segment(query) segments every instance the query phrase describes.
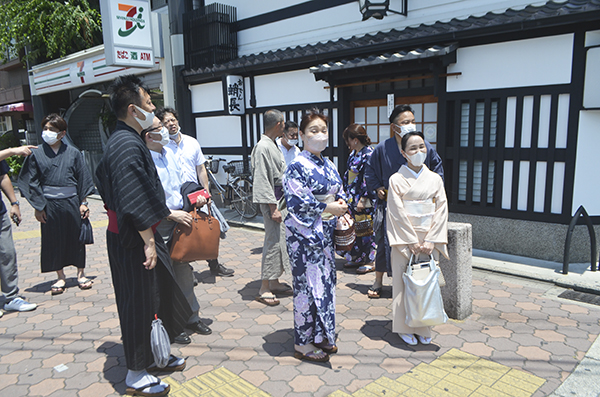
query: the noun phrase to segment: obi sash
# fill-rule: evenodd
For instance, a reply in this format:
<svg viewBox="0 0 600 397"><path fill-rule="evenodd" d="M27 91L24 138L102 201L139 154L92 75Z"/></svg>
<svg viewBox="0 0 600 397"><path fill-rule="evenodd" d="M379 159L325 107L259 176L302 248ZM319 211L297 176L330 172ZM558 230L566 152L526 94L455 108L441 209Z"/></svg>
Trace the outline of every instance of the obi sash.
<svg viewBox="0 0 600 397"><path fill-rule="evenodd" d="M319 202L328 204L335 201L335 195L331 194L326 194L322 195L314 195L314 196ZM335 217L333 214L329 213L323 213L321 214L322 220L330 220L334 218Z"/></svg>
<svg viewBox="0 0 600 397"><path fill-rule="evenodd" d="M420 200L403 200L403 204L408 218L412 225L415 229L428 230L431 228L433 216L435 213L435 203L433 197L432 199Z"/></svg>
<svg viewBox="0 0 600 397"><path fill-rule="evenodd" d="M106 207L106 205L103 207L106 209L108 217L109 217L109 223L107 229L111 232L117 234L119 234L119 232L117 220L117 216L116 212ZM160 223L160 221L151 226L153 234L154 233L155 233L157 228Z"/></svg>
<svg viewBox="0 0 600 397"><path fill-rule="evenodd" d="M77 196L77 190L76 186L51 186L43 185L42 188L44 197L48 199L63 199L72 197Z"/></svg>
<svg viewBox="0 0 600 397"><path fill-rule="evenodd" d="M348 184L352 184L355 180L359 174L355 172L348 170Z"/></svg>

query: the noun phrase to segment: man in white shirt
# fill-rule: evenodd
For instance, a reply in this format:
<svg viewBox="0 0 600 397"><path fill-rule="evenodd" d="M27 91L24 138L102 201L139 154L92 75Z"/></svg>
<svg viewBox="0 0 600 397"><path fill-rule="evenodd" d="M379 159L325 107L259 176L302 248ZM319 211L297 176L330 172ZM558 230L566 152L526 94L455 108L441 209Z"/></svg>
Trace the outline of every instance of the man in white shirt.
<svg viewBox="0 0 600 397"><path fill-rule="evenodd" d="M155 117L152 126L148 129L142 131L142 136L150 152L165 194L166 204L171 214L161 221L156 229L167 245L170 241L177 223L184 224L189 227L192 222L192 217L189 213L182 210L184 203L181 193L182 182L181 177L182 173L175 154L168 148L163 147L170 141L168 133L157 116ZM192 310L192 314L187 322L186 328L203 335L211 334L212 330L199 319L199 304L194 293L193 272L188 262L180 262L172 260L176 280ZM188 344L192 341L185 331L174 338L174 342L180 344ZM199 197L195 207L201 207L207 203L205 198Z"/></svg>
<svg viewBox="0 0 600 397"><path fill-rule="evenodd" d="M199 183L204 189L209 190L209 184L207 172L204 164L206 160L202 152L200 145L196 139L188 135L181 133L178 121L178 115L175 109L169 107L165 107L157 112L157 116L168 130L170 135L170 139L167 147L173 151L179 160L182 174L182 183L189 182ZM230 277L234 275L234 270L230 269L219 263L217 259L208 261L211 273L216 276Z"/></svg>
<svg viewBox="0 0 600 397"><path fill-rule="evenodd" d="M298 143L298 125L293 121L286 121L284 125L284 129L283 136L276 139L276 143L282 152L283 153L286 165L287 165L301 152L297 145Z"/></svg>

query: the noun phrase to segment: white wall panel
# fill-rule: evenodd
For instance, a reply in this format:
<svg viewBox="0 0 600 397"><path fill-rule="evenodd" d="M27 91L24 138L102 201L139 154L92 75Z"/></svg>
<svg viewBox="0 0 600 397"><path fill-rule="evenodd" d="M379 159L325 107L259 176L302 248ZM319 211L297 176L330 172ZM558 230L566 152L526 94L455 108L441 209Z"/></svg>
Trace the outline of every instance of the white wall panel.
<svg viewBox="0 0 600 397"><path fill-rule="evenodd" d="M534 203L534 212L544 212L545 190L546 184L547 166L547 162L536 162L536 178L535 182Z"/></svg>
<svg viewBox="0 0 600 397"><path fill-rule="evenodd" d="M239 116L217 116L213 117L196 118L196 122L197 138L202 148L209 147L238 147L242 145L241 138L241 122Z"/></svg>
<svg viewBox="0 0 600 397"><path fill-rule="evenodd" d="M448 92L505 88L515 87L570 83L573 42L573 34L562 35L463 48L457 49L457 63L448 66L448 73L461 73L460 77L447 77L447 88Z"/></svg>
<svg viewBox="0 0 600 397"><path fill-rule="evenodd" d="M523 99L523 115L522 119L521 140L521 148L530 148L531 146L532 131L533 111L533 96L525 96Z"/></svg>
<svg viewBox="0 0 600 397"><path fill-rule="evenodd" d="M513 161L504 161L503 173L502 194L502 209L511 210L512 192L512 185Z"/></svg>
<svg viewBox="0 0 600 397"><path fill-rule="evenodd" d="M562 214L562 205L564 189L565 169L565 163L559 162L554 164L553 187L551 203L551 212L557 214Z"/></svg>
<svg viewBox="0 0 600 397"><path fill-rule="evenodd" d="M527 161L521 161L519 171L519 179L517 209L523 211L527 211L528 195L529 175L530 163Z"/></svg>
<svg viewBox="0 0 600 397"><path fill-rule="evenodd" d="M192 112L198 112L221 111L223 110L222 81L210 83L190 86L191 94Z"/></svg>
<svg viewBox="0 0 600 397"><path fill-rule="evenodd" d="M557 122L556 141L555 148L567 148L567 142L569 115L569 106L570 98L569 94L561 94L558 99Z"/></svg>
<svg viewBox="0 0 600 397"><path fill-rule="evenodd" d="M255 77L255 88L257 103L258 107L272 106L274 107L286 104L304 103L311 102L329 102L329 90L324 88L328 84L322 81L315 81L314 75L307 70L299 70L297 71L279 73ZM246 96L247 106L249 108L249 88Z"/></svg>
<svg viewBox="0 0 600 397"><path fill-rule="evenodd" d="M550 121L551 99L551 95L541 95L540 98L540 107L538 135L538 148L548 148L549 142L549 125Z"/></svg>
<svg viewBox="0 0 600 397"><path fill-rule="evenodd" d="M600 187L598 184L598 170L600 170L600 156L598 156L598 149L600 146L600 136L599 132L600 120L600 110L592 111L581 111L579 117L579 127L577 147L577 154L575 166L574 190L572 215L580 205L584 206L589 215L594 216L600 215Z"/></svg>
<svg viewBox="0 0 600 397"><path fill-rule="evenodd" d="M514 147L515 139L516 112L516 104L517 100L516 97L507 97L506 113L506 117L505 140L505 147L510 148Z"/></svg>
<svg viewBox="0 0 600 397"><path fill-rule="evenodd" d="M586 108L600 108L600 47L592 48L587 51L586 64L583 106Z"/></svg>

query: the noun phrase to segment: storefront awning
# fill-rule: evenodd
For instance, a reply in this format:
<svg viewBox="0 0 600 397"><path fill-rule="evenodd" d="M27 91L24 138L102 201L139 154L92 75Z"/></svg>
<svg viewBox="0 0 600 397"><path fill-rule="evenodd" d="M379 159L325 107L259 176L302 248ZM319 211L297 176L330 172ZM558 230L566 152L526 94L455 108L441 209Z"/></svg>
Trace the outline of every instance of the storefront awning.
<svg viewBox="0 0 600 397"><path fill-rule="evenodd" d="M362 58L356 58L349 60L334 61L311 67L310 72L314 74L332 72L340 70L346 70L355 68L372 66L402 62L419 59L424 59L448 55L455 52L458 47L456 43L446 45L437 45L424 49L418 48L408 51L401 51L393 53L388 53L375 56L375 55Z"/></svg>
<svg viewBox="0 0 600 397"><path fill-rule="evenodd" d="M16 103L5 105L0 106L0 114L2 113L13 112L29 112L33 111L33 107L31 103L29 102L18 102L20 103Z"/></svg>

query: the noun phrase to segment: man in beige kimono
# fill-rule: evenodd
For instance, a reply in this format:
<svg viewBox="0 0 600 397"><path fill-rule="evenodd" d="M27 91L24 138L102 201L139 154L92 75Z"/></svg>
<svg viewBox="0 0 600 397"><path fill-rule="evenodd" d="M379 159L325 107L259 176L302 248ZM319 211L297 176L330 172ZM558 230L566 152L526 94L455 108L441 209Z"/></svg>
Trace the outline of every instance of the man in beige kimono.
<svg viewBox="0 0 600 397"><path fill-rule="evenodd" d="M261 275L262 281L257 300L269 306L274 306L280 303L275 294L282 295L292 295L292 289L289 285L280 283L279 278L285 269L289 269L289 258L287 252L285 238L285 228L282 222L283 218L282 214L277 205L283 196L282 179L286 166L284 157L274 140L283 135L284 125L284 116L279 110L270 110L265 113L263 118L265 131L261 139L253 149L251 156L253 175L253 202L259 204L263 217L265 232L262 260Z"/></svg>
<svg viewBox="0 0 600 397"><path fill-rule="evenodd" d="M447 258L447 231L448 211L446 195L442 178L436 173L428 169L424 162L427 152L422 132L409 132L402 140L402 155L408 162L390 177L387 204L387 234L391 249L391 263L393 276L393 332L399 333L402 339L409 345L417 345L417 339L424 344L431 343L431 327L412 328L406 325L406 313L404 303L404 284L402 275L405 271L412 254L424 256L433 255L437 261L440 253Z"/></svg>

